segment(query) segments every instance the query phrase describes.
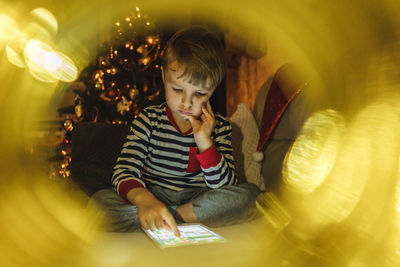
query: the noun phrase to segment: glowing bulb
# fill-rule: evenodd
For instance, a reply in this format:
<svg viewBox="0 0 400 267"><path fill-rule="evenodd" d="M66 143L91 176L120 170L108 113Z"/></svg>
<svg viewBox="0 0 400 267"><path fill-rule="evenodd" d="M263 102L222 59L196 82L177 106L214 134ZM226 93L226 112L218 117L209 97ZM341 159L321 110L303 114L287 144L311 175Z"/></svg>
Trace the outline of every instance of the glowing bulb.
<svg viewBox="0 0 400 267"><path fill-rule="evenodd" d="M120 22L116 22L115 24L116 26L120 26Z"/></svg>

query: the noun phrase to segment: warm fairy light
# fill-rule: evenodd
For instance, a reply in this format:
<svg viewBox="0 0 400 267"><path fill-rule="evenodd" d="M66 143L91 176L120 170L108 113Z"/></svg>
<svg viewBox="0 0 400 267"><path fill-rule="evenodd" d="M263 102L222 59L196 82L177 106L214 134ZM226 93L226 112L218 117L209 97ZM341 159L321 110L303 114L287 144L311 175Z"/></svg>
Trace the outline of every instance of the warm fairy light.
<svg viewBox="0 0 400 267"><path fill-rule="evenodd" d="M120 22L116 22L115 24L116 26L120 26Z"/></svg>
<svg viewBox="0 0 400 267"><path fill-rule="evenodd" d="M131 28L133 24L131 23L128 24Z"/></svg>
<svg viewBox="0 0 400 267"><path fill-rule="evenodd" d="M128 22L131 20L128 16L125 20Z"/></svg>
<svg viewBox="0 0 400 267"><path fill-rule="evenodd" d="M153 38L152 37L148 37L147 40L148 43L151 44L153 43Z"/></svg>
<svg viewBox="0 0 400 267"><path fill-rule="evenodd" d="M136 6L136 11L139 12L139 8L140 7Z"/></svg>
<svg viewBox="0 0 400 267"><path fill-rule="evenodd" d="M150 24L149 20L148 22L147 20L146 25L149 26Z"/></svg>
<svg viewBox="0 0 400 267"><path fill-rule="evenodd" d="M147 65L149 61L149 58L147 57L143 59L142 62L144 65Z"/></svg>

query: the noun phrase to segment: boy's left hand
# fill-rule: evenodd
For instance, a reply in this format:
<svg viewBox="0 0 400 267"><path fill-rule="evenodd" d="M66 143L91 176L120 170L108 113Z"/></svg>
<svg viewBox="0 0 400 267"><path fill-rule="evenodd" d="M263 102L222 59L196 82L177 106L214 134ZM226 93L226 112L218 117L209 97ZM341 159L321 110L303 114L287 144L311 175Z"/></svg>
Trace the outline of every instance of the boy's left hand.
<svg viewBox="0 0 400 267"><path fill-rule="evenodd" d="M202 152L212 146L211 134L214 128L215 124L215 117L213 112L209 100L207 103L202 106L202 113L198 119L190 115L188 118L191 124L193 131L195 141L200 152Z"/></svg>

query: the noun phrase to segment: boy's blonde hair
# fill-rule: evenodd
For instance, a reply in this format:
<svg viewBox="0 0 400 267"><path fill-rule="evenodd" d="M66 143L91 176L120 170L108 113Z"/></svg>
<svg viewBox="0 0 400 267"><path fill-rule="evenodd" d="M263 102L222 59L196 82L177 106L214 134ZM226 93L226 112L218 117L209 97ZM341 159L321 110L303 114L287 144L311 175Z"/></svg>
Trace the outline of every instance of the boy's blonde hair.
<svg viewBox="0 0 400 267"><path fill-rule="evenodd" d="M163 52L162 63L164 71L168 71L168 65L176 60L179 67L184 68L184 73L179 77L185 77L190 78L188 82L204 88L209 87L213 89L217 87L221 82L225 73L225 61L224 48L221 42L217 36L209 30L201 26L190 26L177 32L169 39Z"/></svg>

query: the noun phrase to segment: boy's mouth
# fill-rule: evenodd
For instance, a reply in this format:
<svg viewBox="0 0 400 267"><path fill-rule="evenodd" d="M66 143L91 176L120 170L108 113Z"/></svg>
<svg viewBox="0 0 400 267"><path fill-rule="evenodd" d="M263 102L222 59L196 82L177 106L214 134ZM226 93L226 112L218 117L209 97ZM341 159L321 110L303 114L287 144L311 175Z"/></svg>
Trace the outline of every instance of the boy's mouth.
<svg viewBox="0 0 400 267"><path fill-rule="evenodd" d="M181 110L178 111L183 115L188 116L192 116L192 113L187 111Z"/></svg>

